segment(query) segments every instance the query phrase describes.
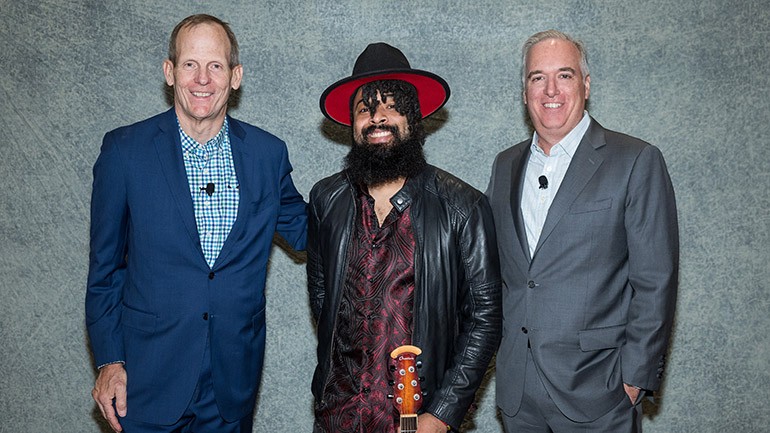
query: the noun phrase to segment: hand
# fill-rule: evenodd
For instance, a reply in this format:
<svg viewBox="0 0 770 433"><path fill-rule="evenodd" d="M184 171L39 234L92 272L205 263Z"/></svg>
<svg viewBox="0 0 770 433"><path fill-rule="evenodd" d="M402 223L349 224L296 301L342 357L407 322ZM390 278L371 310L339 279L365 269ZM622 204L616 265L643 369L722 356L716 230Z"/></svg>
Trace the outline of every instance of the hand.
<svg viewBox="0 0 770 433"><path fill-rule="evenodd" d="M119 363L107 365L101 368L94 387L92 391L92 397L97 404L103 416L108 422L112 429L118 432L122 432L122 427L119 422L115 412L116 407L118 416L124 417L127 412L126 394L127 374L123 365ZM113 408L113 399L115 402L115 408Z"/></svg>
<svg viewBox="0 0 770 433"><path fill-rule="evenodd" d="M624 382L623 386L626 393L630 399L632 404L636 404L640 393L640 389L631 385L625 384Z"/></svg>
<svg viewBox="0 0 770 433"><path fill-rule="evenodd" d="M447 431L446 425L436 417L429 413L424 413L418 416L418 428L416 433L446 433Z"/></svg>

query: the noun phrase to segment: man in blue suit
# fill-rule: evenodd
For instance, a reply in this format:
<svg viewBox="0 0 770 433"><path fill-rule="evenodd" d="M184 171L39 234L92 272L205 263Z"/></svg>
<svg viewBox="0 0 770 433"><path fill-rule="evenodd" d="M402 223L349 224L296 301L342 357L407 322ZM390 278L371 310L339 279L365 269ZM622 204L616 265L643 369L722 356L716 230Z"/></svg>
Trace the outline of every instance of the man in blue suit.
<svg viewBox="0 0 770 433"><path fill-rule="evenodd" d="M266 267L274 233L278 232L294 249L304 249L306 238L306 205L291 180L291 169L285 144L270 133L227 116L229 94L240 87L243 70L239 63L237 40L227 24L209 15L194 15L176 25L169 42L169 58L162 64L166 81L174 90L174 106L169 111L105 135L100 155L95 165L91 215L91 249L86 304L86 320L94 358L100 371L92 394L103 415L115 431L142 432L250 432L263 361L265 338L265 296Z"/></svg>

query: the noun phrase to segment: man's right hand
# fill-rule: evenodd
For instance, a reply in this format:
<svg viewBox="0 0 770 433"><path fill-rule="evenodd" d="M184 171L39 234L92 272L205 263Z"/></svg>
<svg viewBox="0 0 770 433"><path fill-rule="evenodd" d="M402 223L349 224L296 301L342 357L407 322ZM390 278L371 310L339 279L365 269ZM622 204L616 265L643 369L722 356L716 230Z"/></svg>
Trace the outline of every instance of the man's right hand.
<svg viewBox="0 0 770 433"><path fill-rule="evenodd" d="M122 431L122 427L119 422L117 416L125 417L127 410L126 396L127 374L124 367L121 363L107 365L101 368L94 387L92 391L92 396L99 408L103 416L117 433ZM115 403L113 408L113 399ZM117 415L116 414L115 409L117 409Z"/></svg>

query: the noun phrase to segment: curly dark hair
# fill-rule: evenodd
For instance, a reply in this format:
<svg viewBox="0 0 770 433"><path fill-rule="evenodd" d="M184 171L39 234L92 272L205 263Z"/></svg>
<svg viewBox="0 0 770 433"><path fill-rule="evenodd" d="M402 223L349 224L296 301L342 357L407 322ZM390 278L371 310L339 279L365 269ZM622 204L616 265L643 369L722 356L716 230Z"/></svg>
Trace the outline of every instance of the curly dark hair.
<svg viewBox="0 0 770 433"><path fill-rule="evenodd" d="M411 137L418 139L422 144L424 141L424 128L422 124L422 117L419 100L417 94L417 90L414 85L402 80L380 80L367 83L361 86L363 103L373 114L380 102L377 98L377 94L383 95L387 95L393 98L396 111L406 117L410 132ZM357 91L351 97L349 103L352 123L354 99Z"/></svg>

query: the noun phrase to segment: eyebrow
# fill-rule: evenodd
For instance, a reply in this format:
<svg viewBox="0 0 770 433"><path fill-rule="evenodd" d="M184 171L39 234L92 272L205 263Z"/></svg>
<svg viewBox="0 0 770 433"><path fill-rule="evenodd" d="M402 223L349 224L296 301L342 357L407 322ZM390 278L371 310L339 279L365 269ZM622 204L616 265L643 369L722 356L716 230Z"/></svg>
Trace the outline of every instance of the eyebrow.
<svg viewBox="0 0 770 433"><path fill-rule="evenodd" d="M392 99L395 100L393 91L385 94L381 93L380 94L380 98L378 102L379 103L385 103L388 99ZM358 101L354 102L353 107L355 107L362 103L366 105L368 105L364 102L364 98L363 97L358 100Z"/></svg>
<svg viewBox="0 0 770 433"><path fill-rule="evenodd" d="M577 73L575 69L571 67L563 67L558 69L558 72L566 72L564 71L570 72L573 74ZM541 74L545 73L541 70L533 70L535 71L531 71L527 76L527 79L531 78L534 75Z"/></svg>

